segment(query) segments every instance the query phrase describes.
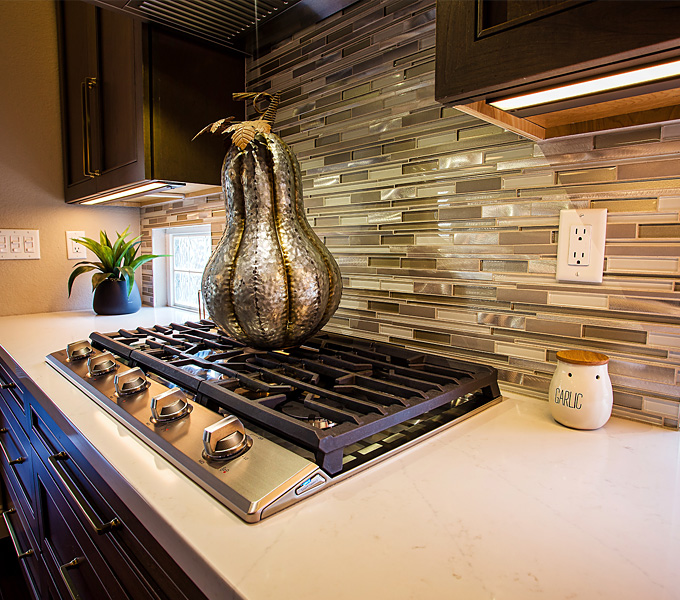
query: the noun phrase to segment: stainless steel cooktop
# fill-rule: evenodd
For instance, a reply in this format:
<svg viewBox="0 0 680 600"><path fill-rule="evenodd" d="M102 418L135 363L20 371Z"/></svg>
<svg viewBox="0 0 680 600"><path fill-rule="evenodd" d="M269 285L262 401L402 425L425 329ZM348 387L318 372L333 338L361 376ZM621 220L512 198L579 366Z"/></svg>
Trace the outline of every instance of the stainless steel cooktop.
<svg viewBox="0 0 680 600"><path fill-rule="evenodd" d="M331 334L319 334L300 347L283 351L259 351L244 346L225 336L209 321L91 334L89 340L77 341L47 356L47 362L190 478L246 521L256 522L339 481L409 447L501 400L494 368L411 350L395 345Z"/></svg>

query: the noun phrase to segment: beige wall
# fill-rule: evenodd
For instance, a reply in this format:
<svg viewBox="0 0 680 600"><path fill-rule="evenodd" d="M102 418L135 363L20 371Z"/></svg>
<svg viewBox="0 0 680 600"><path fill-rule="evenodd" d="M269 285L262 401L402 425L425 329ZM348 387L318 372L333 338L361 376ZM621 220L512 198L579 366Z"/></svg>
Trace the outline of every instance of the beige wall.
<svg viewBox="0 0 680 600"><path fill-rule="evenodd" d="M4 26L0 41L0 229L38 229L41 243L41 260L0 261L0 315L87 309L91 307L91 290L88 275L81 276L77 281L71 298L67 297L66 282L75 262L66 258L65 230L81 230L89 237L98 237L99 230L103 228L110 232L121 231L130 224L135 236L139 231L139 210L135 208L90 207L66 205L63 199L63 186L55 6L50 0L32 1L4 1L0 2L0 22Z"/></svg>

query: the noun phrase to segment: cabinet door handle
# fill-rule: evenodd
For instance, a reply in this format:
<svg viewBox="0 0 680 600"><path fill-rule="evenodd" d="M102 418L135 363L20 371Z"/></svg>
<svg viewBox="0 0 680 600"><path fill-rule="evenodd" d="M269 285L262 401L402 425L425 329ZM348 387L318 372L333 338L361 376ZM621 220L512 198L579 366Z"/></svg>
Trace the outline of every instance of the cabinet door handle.
<svg viewBox="0 0 680 600"><path fill-rule="evenodd" d="M62 452L48 457L49 462L57 476L88 522L95 532L100 535L106 533L115 527L123 524L117 516L105 523L92 509L84 496L61 463L70 458L66 452Z"/></svg>
<svg viewBox="0 0 680 600"><path fill-rule="evenodd" d="M68 590L70 596L72 600L81 600L81 596L75 588L68 572L68 570L76 567L81 563L85 561L85 557L77 557L72 560L60 566L59 568L62 579Z"/></svg>
<svg viewBox="0 0 680 600"><path fill-rule="evenodd" d="M92 169L92 158L91 121L90 98L90 90L96 89L97 79L92 77L87 77L81 83L82 118L83 134L83 172L86 177L92 178L101 174L98 169Z"/></svg>
<svg viewBox="0 0 680 600"><path fill-rule="evenodd" d="M28 459L25 457L19 457L15 459L10 459L9 455L5 446L1 439L0 442L0 449L4 457L10 466L11 465L20 464L26 461ZM8 428L0 428L0 434L8 433Z"/></svg>
<svg viewBox="0 0 680 600"><path fill-rule="evenodd" d="M16 387L16 385L14 382L10 382L8 383L0 383L0 389L12 389Z"/></svg>
<svg viewBox="0 0 680 600"><path fill-rule="evenodd" d="M16 509L12 508L2 513L3 519L6 525L18 559L24 559L34 554L34 550L29 548L29 550L21 551L19 541L13 526L9 517L10 514L16 513Z"/></svg>

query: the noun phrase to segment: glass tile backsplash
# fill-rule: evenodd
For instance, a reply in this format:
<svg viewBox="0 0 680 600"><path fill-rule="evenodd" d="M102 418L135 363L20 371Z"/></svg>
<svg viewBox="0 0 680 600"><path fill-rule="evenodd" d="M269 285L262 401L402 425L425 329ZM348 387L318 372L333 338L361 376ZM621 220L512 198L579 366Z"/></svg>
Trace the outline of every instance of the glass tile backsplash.
<svg viewBox="0 0 680 600"><path fill-rule="evenodd" d="M615 414L678 429L680 387L680 126L673 124L535 143L434 102L434 1L364 0L283 42L247 63L247 90L283 92L275 130L292 147L301 164L308 219L338 261L343 274L343 301L326 329L347 334L388 341L496 366L502 381L546 398L557 350L581 348L609 354ZM560 209L608 208L604 279L602 284L559 283L554 279ZM143 250L151 252L151 229L199 223L211 223L214 246L224 230L225 210L220 194L142 209ZM152 268L143 266L143 300L153 304Z"/></svg>

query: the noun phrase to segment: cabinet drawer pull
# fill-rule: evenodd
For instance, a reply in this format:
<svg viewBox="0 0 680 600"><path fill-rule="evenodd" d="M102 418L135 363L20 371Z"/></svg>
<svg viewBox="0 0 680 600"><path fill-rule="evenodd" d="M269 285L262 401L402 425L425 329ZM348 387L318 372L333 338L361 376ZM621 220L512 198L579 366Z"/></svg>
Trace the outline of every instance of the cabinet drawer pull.
<svg viewBox="0 0 680 600"><path fill-rule="evenodd" d="M24 559L34 554L34 550L29 548L29 549L23 552L20 548L19 541L13 526L9 518L10 514L16 513L16 509L12 508L8 510L3 512L2 515L9 533L12 542L18 559Z"/></svg>
<svg viewBox="0 0 680 600"><path fill-rule="evenodd" d="M90 90L95 89L97 84L97 78L87 77L81 83L82 116L83 134L83 172L86 177L92 178L101 174L99 170L92 168L92 160L91 151L92 147L91 132Z"/></svg>
<svg viewBox="0 0 680 600"><path fill-rule="evenodd" d="M28 459L25 457L19 457L15 459L10 459L9 455L5 446L1 439L0 442L0 449L4 457L10 466L11 465L20 464L26 461ZM0 435L8 432L8 428L0 428Z"/></svg>
<svg viewBox="0 0 680 600"><path fill-rule="evenodd" d="M78 488L76 484L71 478L67 471L61 463L70 458L66 452L62 452L48 457L49 462L57 476L85 517L90 525L97 534L101 535L123 524L117 516L107 522L103 522L90 506L84 495Z"/></svg>
<svg viewBox="0 0 680 600"><path fill-rule="evenodd" d="M70 596L72 600L81 600L81 597L75 588L68 573L68 570L76 567L81 563L85 561L85 557L77 557L72 560L60 566L59 568L62 579L68 590Z"/></svg>
<svg viewBox="0 0 680 600"><path fill-rule="evenodd" d="M12 389L16 388L16 384L14 382L10 382L8 383L0 383L0 389Z"/></svg>

